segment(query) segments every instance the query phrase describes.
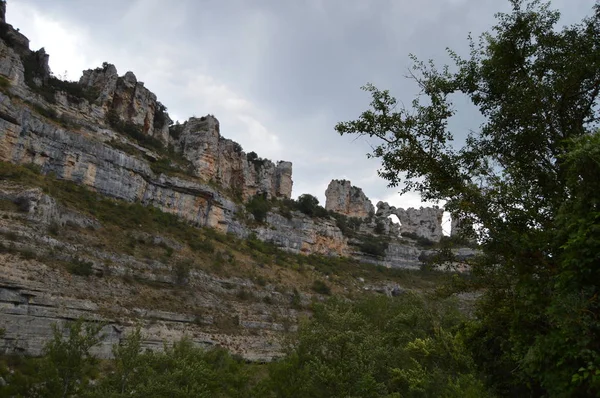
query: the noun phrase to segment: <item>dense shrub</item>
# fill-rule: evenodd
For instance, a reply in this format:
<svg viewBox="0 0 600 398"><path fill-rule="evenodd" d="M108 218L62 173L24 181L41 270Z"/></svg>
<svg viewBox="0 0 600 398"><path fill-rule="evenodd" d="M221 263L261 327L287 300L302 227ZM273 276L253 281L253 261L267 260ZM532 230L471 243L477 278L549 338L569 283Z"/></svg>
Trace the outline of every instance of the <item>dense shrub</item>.
<svg viewBox="0 0 600 398"><path fill-rule="evenodd" d="M232 357L223 349L217 348L206 350L197 347L189 340L184 339L164 348L162 352L142 351L143 337L138 329L126 337L122 343L113 347L114 359L102 366L89 352L99 341L99 332L102 325L84 324L80 320L68 326L68 337L63 337L62 331L56 328L53 340L45 347L46 356L41 359L30 358L22 359L17 371L6 371L0 365L0 374L7 383L0 386L0 396L79 397L99 398L110 397L250 397L255 396L252 391L256 379L250 377L254 371L239 358Z"/></svg>
<svg viewBox="0 0 600 398"><path fill-rule="evenodd" d="M257 174L267 161L269 160L258 157L258 155L253 151L248 153L247 153L246 157L248 162L252 163L254 167L256 172L257 172Z"/></svg>
<svg viewBox="0 0 600 398"><path fill-rule="evenodd" d="M297 341L290 347L287 356L269 367L269 378L263 382L276 397L484 397L488 395L474 370L474 365L460 336L461 317L452 303L442 302L428 302L416 295L406 294L396 298L381 297L351 302L333 299L324 304L313 305L313 317L300 324Z"/></svg>
<svg viewBox="0 0 600 398"><path fill-rule="evenodd" d="M78 257L71 260L68 266L68 271L72 274L80 276L91 276L93 273L93 264L91 261L87 261Z"/></svg>
<svg viewBox="0 0 600 398"><path fill-rule="evenodd" d="M169 127L169 134L174 140L178 140L180 136L183 131L185 124L180 124L178 120L177 122Z"/></svg>
<svg viewBox="0 0 600 398"><path fill-rule="evenodd" d="M246 210L253 215L255 220L260 223L264 222L267 214L271 208L271 204L266 198L264 194L255 194L246 204Z"/></svg>
<svg viewBox="0 0 600 398"><path fill-rule="evenodd" d="M195 251L198 251L207 253L211 254L215 252L215 247L214 243L210 240L206 238L201 238L203 239L191 239L188 243L191 249Z"/></svg>
<svg viewBox="0 0 600 398"><path fill-rule="evenodd" d="M325 295L329 295L331 294L331 290L330 288L324 281L320 280L315 280L311 286L311 288L314 292Z"/></svg>
<svg viewBox="0 0 600 398"><path fill-rule="evenodd" d="M161 102L157 101L156 104L156 108L154 114L153 123L153 127L157 129L162 128L165 124L169 123L173 124L169 117L167 112L167 108Z"/></svg>
<svg viewBox="0 0 600 398"><path fill-rule="evenodd" d="M365 236L361 238L361 242L359 245L359 250L364 253L375 256L379 257L383 257L388 247L389 241L386 239L379 238L371 236Z"/></svg>
<svg viewBox="0 0 600 398"><path fill-rule="evenodd" d="M190 261L178 261L173 267L173 277L176 284L181 285L186 285L189 281L190 274L193 263Z"/></svg>
<svg viewBox="0 0 600 398"><path fill-rule="evenodd" d="M336 220L336 225L346 237L352 238L357 236L358 231L363 221L361 218L353 217L348 217L344 215L334 212L330 212L331 216Z"/></svg>
<svg viewBox="0 0 600 398"><path fill-rule="evenodd" d="M311 217L328 217L329 213L323 207L319 205L319 200L312 195L308 194L303 194L298 197L297 204L297 209L303 213Z"/></svg>

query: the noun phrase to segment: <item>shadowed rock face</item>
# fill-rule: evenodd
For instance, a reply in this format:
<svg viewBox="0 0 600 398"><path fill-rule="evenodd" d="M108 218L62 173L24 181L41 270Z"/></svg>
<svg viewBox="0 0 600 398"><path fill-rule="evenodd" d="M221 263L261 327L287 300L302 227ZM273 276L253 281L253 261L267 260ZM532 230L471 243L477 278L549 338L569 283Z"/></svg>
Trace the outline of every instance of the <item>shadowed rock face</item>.
<svg viewBox="0 0 600 398"><path fill-rule="evenodd" d="M400 221L400 232L412 233L436 242L440 240L443 235L442 228L443 209L436 207L422 207L418 209L410 208L406 210L401 208L396 208L385 202L378 202L377 207L376 217L388 217L391 215L396 215Z"/></svg>
<svg viewBox="0 0 600 398"><path fill-rule="evenodd" d="M325 209L332 211L351 217L365 218L374 213L374 208L372 204L360 188L352 186L350 181L344 180L332 180L329 185L325 193L326 199Z"/></svg>

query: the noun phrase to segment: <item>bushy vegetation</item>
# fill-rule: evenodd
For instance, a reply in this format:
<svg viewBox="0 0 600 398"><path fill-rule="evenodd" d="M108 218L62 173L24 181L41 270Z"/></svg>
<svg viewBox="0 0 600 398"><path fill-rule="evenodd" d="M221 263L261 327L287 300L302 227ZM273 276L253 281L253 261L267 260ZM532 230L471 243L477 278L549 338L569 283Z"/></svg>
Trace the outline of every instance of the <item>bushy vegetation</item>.
<svg viewBox="0 0 600 398"><path fill-rule="evenodd" d="M267 200L264 194L255 194L246 204L246 210L253 215L255 220L260 223L263 223L265 220L268 212L270 211L272 204L269 200Z"/></svg>
<svg viewBox="0 0 600 398"><path fill-rule="evenodd" d="M93 274L93 263L80 258L74 258L70 263L68 269L69 272L75 275L82 276L89 276Z"/></svg>
<svg viewBox="0 0 600 398"><path fill-rule="evenodd" d="M331 289L324 281L320 280L315 280L311 286L311 288L314 292L325 295L330 295L331 293Z"/></svg>
<svg viewBox="0 0 600 398"><path fill-rule="evenodd" d="M152 397L156 396L183 397L379 397L488 397L461 337L462 317L451 302L428 300L417 295L407 294L397 298L378 297L352 302L334 299L313 306L313 317L302 322L296 336L291 340L285 357L268 365L248 364L218 348L204 349L195 347L190 340L185 339L165 348L163 352L142 351L143 336L138 330L129 334L121 344L113 347L114 360L102 364L91 355L89 350L101 340L101 324L84 324L81 320L68 324L64 332L56 328L53 339L47 344L43 358L6 358L0 361L0 376L8 383L0 388L0 396Z"/></svg>
<svg viewBox="0 0 600 398"><path fill-rule="evenodd" d="M483 298L478 301L477 321L465 330L466 341L489 386L500 396L565 397L600 396L600 241L600 178L600 133L598 129L600 98L600 4L594 5L590 16L575 25L558 27L559 13L539 1L511 0L512 12L498 14L498 23L478 41L470 40L470 55L465 58L450 50L454 66L438 68L431 62L422 62L413 57L414 65L411 75L422 91L407 110L386 90L380 90L369 84L363 88L372 96L371 107L356 120L337 124L336 129L340 134L366 135L380 140L371 155L382 160L381 176L393 186L403 185L403 192L418 191L425 200L444 200L446 210L472 228L464 237L475 237L481 253L471 264L473 277L469 283L456 286L457 290L484 290ZM457 112L452 102L458 95L470 101L484 121L480 128L470 132L461 148L457 148L448 122Z"/></svg>
<svg viewBox="0 0 600 398"><path fill-rule="evenodd" d="M319 205L319 200L315 197L309 194L303 194L298 197L297 204L297 209L303 213L311 217L328 217L329 213L323 207Z"/></svg>
<svg viewBox="0 0 600 398"><path fill-rule="evenodd" d="M326 209L319 205L319 199L309 194L301 194L297 200L291 199L281 199L273 202L273 206L277 208L280 214L287 218L291 218L291 211L299 211L308 216L313 218L322 217L329 217L330 213Z"/></svg>
<svg viewBox="0 0 600 398"><path fill-rule="evenodd" d="M383 297L363 300L353 303L334 299L326 303L313 305L313 317L300 325L297 339L290 348L286 357L270 367L268 384L274 397L487 397L487 393L478 377L468 351L461 338L461 316L451 303L426 300L418 296L410 294L392 299Z"/></svg>
<svg viewBox="0 0 600 398"><path fill-rule="evenodd" d="M384 257L389 244L389 240L378 237L372 236L363 236L358 247L361 252L374 256L379 257Z"/></svg>
<svg viewBox="0 0 600 398"><path fill-rule="evenodd" d="M246 157L248 162L252 163L254 167L257 174L260 170L268 160L268 159L259 158L255 151L250 151L252 152L247 153ZM241 152L241 148L240 146L240 150Z"/></svg>
<svg viewBox="0 0 600 398"><path fill-rule="evenodd" d="M402 231L401 236L409 238L415 240L418 246L425 247L425 248L432 247L436 246L436 242L433 241L425 237L419 235L413 232L403 232ZM446 239L445 242L449 242Z"/></svg>
<svg viewBox="0 0 600 398"><path fill-rule="evenodd" d="M166 106L161 103L162 102L156 101L156 108L154 113L153 124L154 129L160 129L166 124L170 125L173 123L170 119L168 115Z"/></svg>
<svg viewBox="0 0 600 398"><path fill-rule="evenodd" d="M182 133L184 128L185 124L181 124L177 121L169 127L169 134L174 140L178 140Z"/></svg>
<svg viewBox="0 0 600 398"><path fill-rule="evenodd" d="M54 338L46 345L45 356L39 359L19 358L7 358L0 368L0 374L7 381L7 386L0 386L0 396L49 397L235 397L247 397L252 387L251 379L252 369L238 359L232 357L221 349L204 350L196 347L187 339L166 347L163 352L142 351L142 337L139 330L130 334L122 344L113 347L114 360L104 366L90 354L90 349L101 340L101 325L85 324L80 320L67 325L65 338L59 329L55 329ZM9 372L8 367L18 368L16 372Z"/></svg>

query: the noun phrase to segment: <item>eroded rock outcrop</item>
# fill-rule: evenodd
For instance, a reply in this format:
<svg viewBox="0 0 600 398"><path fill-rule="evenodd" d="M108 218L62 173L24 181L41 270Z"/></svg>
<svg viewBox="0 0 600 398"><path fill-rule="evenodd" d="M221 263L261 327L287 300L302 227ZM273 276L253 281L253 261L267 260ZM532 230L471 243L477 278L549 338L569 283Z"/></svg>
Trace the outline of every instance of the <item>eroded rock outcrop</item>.
<svg viewBox="0 0 600 398"><path fill-rule="evenodd" d="M241 146L234 141L223 138L220 134L220 123L212 114L199 118L190 118L183 126L181 134L177 142L177 148L194 166L193 172L197 176L216 183L231 190L245 200L258 193L264 194L269 198L290 198L292 190L292 163L283 161L274 164L272 161L251 156L243 151Z"/></svg>
<svg viewBox="0 0 600 398"><path fill-rule="evenodd" d="M167 113L165 108L157 99L156 95L146 88L143 82L138 81L133 72L129 71L123 76L119 77L115 65L105 63L102 67L84 71L78 83L85 89L98 93L97 101L107 113L111 111L120 119L140 127L143 133L159 140L167 146L169 142L169 126L172 122Z"/></svg>
<svg viewBox="0 0 600 398"><path fill-rule="evenodd" d="M332 180L329 185L325 193L326 199L325 209L332 211L351 217L365 218L374 214L374 208L370 200L366 197L361 188L352 186L351 182L346 180Z"/></svg>
<svg viewBox="0 0 600 398"><path fill-rule="evenodd" d="M400 233L412 233L436 242L440 240L443 235L442 226L443 209L436 207L422 207L418 209L411 208L407 209L397 208L385 202L378 202L376 216L379 217L388 217L392 215L397 216L401 224L399 227Z"/></svg>
<svg viewBox="0 0 600 398"><path fill-rule="evenodd" d="M348 246L348 240L342 233L333 220L319 218L315 219L307 216L299 212L294 212L290 218L286 218L279 214L271 213L267 215L267 225L256 229L257 236L262 240L271 242L280 247L286 248L289 251L300 254L308 254L315 253L325 255L341 255L346 256L350 254Z"/></svg>

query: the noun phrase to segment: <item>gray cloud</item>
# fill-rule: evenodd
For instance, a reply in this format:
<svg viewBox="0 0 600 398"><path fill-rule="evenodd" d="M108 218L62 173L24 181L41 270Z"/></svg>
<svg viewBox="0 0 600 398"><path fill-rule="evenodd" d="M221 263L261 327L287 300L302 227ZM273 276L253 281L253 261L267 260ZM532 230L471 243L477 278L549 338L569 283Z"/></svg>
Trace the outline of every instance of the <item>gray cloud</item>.
<svg viewBox="0 0 600 398"><path fill-rule="evenodd" d="M370 198L389 200L397 205L420 205L416 194L398 198L397 189L386 189L386 182L377 177L378 162L364 156L370 149L368 140L337 136L333 129L335 123L356 118L368 105L370 98L358 88L369 81L381 88L388 88L404 103L409 104L418 89L404 77L410 64L408 54L413 53L422 59L433 59L440 64L448 61L444 48L449 47L463 54L468 50L466 38L470 31L476 36L493 25L495 12L509 10L509 2L494 0L421 0L417 2L390 0L316 0L294 1L266 0L174 0L170 2L155 0L107 0L101 1L49 0L8 1L8 20L30 38L34 47L45 46L51 56L51 66L57 74L67 68L70 79L77 79L84 68L96 67L104 61L114 63L121 74L130 69L154 92L176 118L184 120L193 115L214 114L221 120L223 134L262 156L294 162L294 196L308 191L323 200L325 187L331 178L345 178L362 187ZM562 11L565 23L576 22L590 12L595 0L560 0L553 5ZM458 101L459 116L452 125L460 136L467 128L476 128L480 121L464 101Z"/></svg>

